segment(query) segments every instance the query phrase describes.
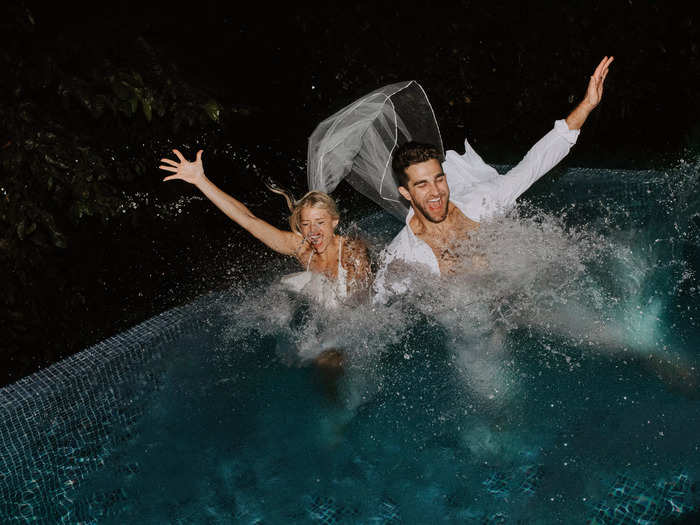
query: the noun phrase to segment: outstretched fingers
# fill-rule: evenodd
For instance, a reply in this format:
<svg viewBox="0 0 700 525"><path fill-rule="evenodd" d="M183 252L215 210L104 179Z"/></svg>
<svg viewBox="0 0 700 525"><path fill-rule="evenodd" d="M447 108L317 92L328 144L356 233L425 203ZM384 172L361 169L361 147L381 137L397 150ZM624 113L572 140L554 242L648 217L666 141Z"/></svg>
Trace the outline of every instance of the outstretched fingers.
<svg viewBox="0 0 700 525"><path fill-rule="evenodd" d="M607 57L604 57L601 61L597 66L592 76L595 78L599 78L598 77L602 71L603 68L606 61L607 61Z"/></svg>
<svg viewBox="0 0 700 525"><path fill-rule="evenodd" d="M175 167L179 166L179 163L173 160L167 158L163 158L162 160L161 158L161 162L165 164L168 164Z"/></svg>
<svg viewBox="0 0 700 525"><path fill-rule="evenodd" d="M600 74L601 78L605 76L607 74L610 65L614 59L614 57L609 57L604 62L604 64Z"/></svg>
<svg viewBox="0 0 700 525"><path fill-rule="evenodd" d="M609 70L609 66L612 62L614 59L614 57L609 57L602 72L600 79L600 85L602 86L606 77L607 77Z"/></svg>
<svg viewBox="0 0 700 525"><path fill-rule="evenodd" d="M614 57L605 56L598 65L595 70L592 76L597 79L603 78L601 77L607 70L610 65L614 59Z"/></svg>
<svg viewBox="0 0 700 525"><path fill-rule="evenodd" d="M161 158L161 164L157 167L161 170L174 173L162 179L165 181L177 179L192 183L203 175L201 161L203 150L198 150L196 157L196 161L192 162L187 161L181 152L177 149L173 149L172 151L178 160L166 158Z"/></svg>

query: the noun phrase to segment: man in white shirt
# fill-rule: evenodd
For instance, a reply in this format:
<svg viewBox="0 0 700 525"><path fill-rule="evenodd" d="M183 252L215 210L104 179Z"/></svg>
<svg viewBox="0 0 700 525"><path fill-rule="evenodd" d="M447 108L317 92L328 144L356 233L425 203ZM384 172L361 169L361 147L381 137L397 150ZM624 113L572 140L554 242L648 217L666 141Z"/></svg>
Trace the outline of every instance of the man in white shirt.
<svg viewBox="0 0 700 525"><path fill-rule="evenodd" d="M458 248L482 222L513 205L521 194L565 157L577 139L581 127L590 113L599 103L602 97L604 81L614 57L604 57L590 79L585 97L566 119L556 121L553 129L534 145L519 164L502 176L484 162L465 140L464 156L448 150L443 163L437 148L428 145L410 142L399 147L394 154L392 163L401 194L410 204L406 225L382 253L380 267L375 280L375 302L386 303L391 295L406 292L411 286L405 277L392 278L391 269L395 263L424 266L435 275L445 275L458 272Z"/></svg>

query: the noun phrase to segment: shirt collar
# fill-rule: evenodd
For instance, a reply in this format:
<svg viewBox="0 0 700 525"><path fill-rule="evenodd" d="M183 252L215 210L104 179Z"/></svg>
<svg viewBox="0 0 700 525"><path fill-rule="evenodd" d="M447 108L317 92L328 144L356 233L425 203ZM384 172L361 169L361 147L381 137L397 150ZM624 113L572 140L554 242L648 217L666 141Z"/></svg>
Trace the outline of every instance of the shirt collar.
<svg viewBox="0 0 700 525"><path fill-rule="evenodd" d="M408 213L405 220L407 231L410 239L412 243L420 242L424 242L416 236L411 227L410 222L415 214L414 207L410 205ZM464 204L454 200L450 199L449 201L454 205L466 216L465 208Z"/></svg>

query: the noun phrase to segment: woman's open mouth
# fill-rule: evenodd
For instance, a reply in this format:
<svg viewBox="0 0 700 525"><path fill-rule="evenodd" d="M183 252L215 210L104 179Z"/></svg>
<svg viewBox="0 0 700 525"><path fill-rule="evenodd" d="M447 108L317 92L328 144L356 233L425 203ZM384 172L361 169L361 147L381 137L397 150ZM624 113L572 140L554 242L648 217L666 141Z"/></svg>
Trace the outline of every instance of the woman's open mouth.
<svg viewBox="0 0 700 525"><path fill-rule="evenodd" d="M317 246L321 244L323 239L323 235L319 233L320 234L314 234L307 236L308 241L312 244L312 245Z"/></svg>

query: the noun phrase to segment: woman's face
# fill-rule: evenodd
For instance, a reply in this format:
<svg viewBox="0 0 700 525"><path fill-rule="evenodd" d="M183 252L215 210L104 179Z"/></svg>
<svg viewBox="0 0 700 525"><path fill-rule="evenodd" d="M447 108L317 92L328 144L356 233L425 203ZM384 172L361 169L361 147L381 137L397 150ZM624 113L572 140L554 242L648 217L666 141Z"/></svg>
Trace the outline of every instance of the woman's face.
<svg viewBox="0 0 700 525"><path fill-rule="evenodd" d="M300 228L303 236L317 253L323 253L334 239L334 231L340 220L331 216L327 209L322 208L304 207L300 213Z"/></svg>

